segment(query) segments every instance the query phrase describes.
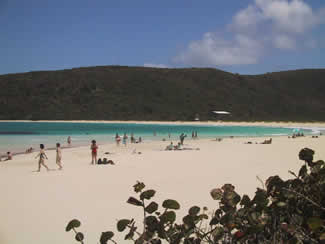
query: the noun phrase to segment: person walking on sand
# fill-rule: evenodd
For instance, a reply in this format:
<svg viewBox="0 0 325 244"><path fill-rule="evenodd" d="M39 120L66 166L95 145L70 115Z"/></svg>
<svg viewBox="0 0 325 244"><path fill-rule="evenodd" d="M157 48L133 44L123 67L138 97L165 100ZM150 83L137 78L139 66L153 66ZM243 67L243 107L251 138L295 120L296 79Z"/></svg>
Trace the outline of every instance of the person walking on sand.
<svg viewBox="0 0 325 244"><path fill-rule="evenodd" d="M92 159L91 164L96 164L97 162L97 153L98 147L95 140L92 140L92 143L90 148L91 150Z"/></svg>
<svg viewBox="0 0 325 244"><path fill-rule="evenodd" d="M67 140L68 146L71 146L72 141L70 136L68 136Z"/></svg>
<svg viewBox="0 0 325 244"><path fill-rule="evenodd" d="M44 146L44 144L40 144L40 152L35 158L39 157L38 169L37 172L40 172L41 166L42 164L47 170L48 172L49 170L49 169L45 163L45 161L44 163L45 159L48 159L45 153Z"/></svg>
<svg viewBox="0 0 325 244"><path fill-rule="evenodd" d="M62 161L61 163L62 157L61 149L60 147L60 143L56 143L56 163L59 167L59 170L62 170L63 166L62 168Z"/></svg>

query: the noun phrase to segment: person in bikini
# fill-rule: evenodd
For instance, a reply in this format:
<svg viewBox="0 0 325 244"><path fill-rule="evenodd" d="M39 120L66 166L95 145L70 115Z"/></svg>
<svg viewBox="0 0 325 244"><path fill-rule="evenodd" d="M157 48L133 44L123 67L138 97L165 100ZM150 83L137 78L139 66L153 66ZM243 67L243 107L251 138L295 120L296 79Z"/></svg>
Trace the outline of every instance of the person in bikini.
<svg viewBox="0 0 325 244"><path fill-rule="evenodd" d="M40 172L41 166L42 164L47 170L48 172L49 170L49 169L45 163L44 164L45 159L48 159L45 153L44 149L44 145L42 144L40 144L40 152L35 158L39 157L38 169L37 172Z"/></svg>
<svg viewBox="0 0 325 244"><path fill-rule="evenodd" d="M91 150L92 159L91 164L96 164L97 162L97 153L98 147L95 140L92 140L92 143L90 148Z"/></svg>
<svg viewBox="0 0 325 244"><path fill-rule="evenodd" d="M63 166L62 168L62 161L61 163L62 157L61 149L60 147L60 143L56 143L56 163L59 167L59 170L62 170Z"/></svg>

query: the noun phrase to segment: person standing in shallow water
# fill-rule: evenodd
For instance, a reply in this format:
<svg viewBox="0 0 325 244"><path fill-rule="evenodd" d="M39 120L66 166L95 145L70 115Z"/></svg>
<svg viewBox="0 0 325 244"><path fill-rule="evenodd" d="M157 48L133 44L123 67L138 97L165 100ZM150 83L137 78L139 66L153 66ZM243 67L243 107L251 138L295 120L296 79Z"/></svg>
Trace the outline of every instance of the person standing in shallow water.
<svg viewBox="0 0 325 244"><path fill-rule="evenodd" d="M127 144L127 142L128 136L125 134L127 133L124 133L123 139L123 143L126 147Z"/></svg>
<svg viewBox="0 0 325 244"><path fill-rule="evenodd" d="M56 163L59 167L59 170L62 170L63 166L62 168L62 161L61 163L62 157L61 149L60 147L60 143L56 143Z"/></svg>
<svg viewBox="0 0 325 244"><path fill-rule="evenodd" d="M91 147L90 146L92 159L91 164L96 164L97 160L97 153L98 147L95 140L92 140Z"/></svg>
<svg viewBox="0 0 325 244"><path fill-rule="evenodd" d="M187 135L183 133L180 135L180 142L182 146L185 138L186 136L187 138Z"/></svg>
<svg viewBox="0 0 325 244"><path fill-rule="evenodd" d="M119 135L118 134L117 132L115 137L116 145L119 146L120 144L121 139Z"/></svg>
<svg viewBox="0 0 325 244"><path fill-rule="evenodd" d="M35 158L39 157L38 169L37 172L40 172L41 166L42 164L47 170L48 172L49 170L49 169L45 163L45 159L48 159L45 153L44 146L44 144L40 144L40 152Z"/></svg>
<svg viewBox="0 0 325 244"><path fill-rule="evenodd" d="M72 141L70 136L68 136L67 140L68 146L71 146L71 143Z"/></svg>

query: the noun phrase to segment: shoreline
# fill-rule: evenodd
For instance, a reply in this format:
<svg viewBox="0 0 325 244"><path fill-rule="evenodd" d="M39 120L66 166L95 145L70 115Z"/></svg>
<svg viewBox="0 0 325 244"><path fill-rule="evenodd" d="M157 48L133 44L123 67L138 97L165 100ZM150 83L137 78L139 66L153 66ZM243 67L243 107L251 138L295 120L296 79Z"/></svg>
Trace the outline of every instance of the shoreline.
<svg viewBox="0 0 325 244"><path fill-rule="evenodd" d="M257 136L247 135L238 135L236 136L219 136L215 137L215 136L199 138L193 139L194 138L189 138L184 141L189 142L193 142L200 143L209 141L210 142L214 142L219 141L216 139L232 139L230 140L237 139L242 140L244 139L250 141L267 139L272 138L285 138L289 136L287 135L269 135L271 136L263 135ZM172 138L168 139L164 138L157 138L157 140L152 140L148 139L141 143L132 143L128 140L128 147L133 146L135 146L143 144L162 143L166 143L167 146L171 141L177 143L178 139L179 138ZM62 151L63 150L72 149L80 149L87 148L90 146L87 144L75 144L77 145L65 146L61 146ZM23 151L12 152L12 155L15 156L22 155L26 155L40 151L39 150L39 148L34 148L34 149L31 153L27 153ZM106 142L98 143L97 142L98 146L104 147L117 145L116 144L115 140L114 142ZM57 149L54 147L48 147L50 148L45 148L46 151L52 151ZM310 138L311 136L309 133L308 135L302 136L302 138ZM7 156L4 154L0 155L1 159L2 158ZM120 144L120 148L124 148L124 145ZM257 143L260 144L262 143Z"/></svg>
<svg viewBox="0 0 325 244"><path fill-rule="evenodd" d="M31 121L33 120L2 120L0 123L1 126L1 122L12 122L43 123L87 123L100 124L98 123L107 124L140 124L144 125L148 124L155 125L176 125L185 126L189 125L196 126L249 126L266 127L289 128L298 128L310 130L311 132L305 135L307 136L318 133L325 132L325 122L306 123L292 122L236 122L212 121L148 121L122 121L116 120L114 121L102 120L52 120L54 121L49 120ZM245 138L249 139L257 138L286 137L291 135L289 134L274 134L270 135L224 135L216 136L212 135L208 137L203 137L198 139L208 139L212 140L216 138ZM25 148L21 148L18 150L10 150L14 156L15 155L25 154ZM149 141L163 141L164 138L167 143L169 139L165 137L157 137L155 140L149 139ZM88 144L80 143L71 147L76 148L87 146ZM105 141L100 144L104 145L114 143L114 141L110 142ZM5 154L1 154L1 157L5 157ZM34 150L39 150L35 146ZM46 150L50 150L54 148L49 148ZM9 150L6 150L2 152L4 153Z"/></svg>
<svg viewBox="0 0 325 244"><path fill-rule="evenodd" d="M126 120L68 120L36 120L38 121L30 120L0 120L0 122L23 122L46 123L101 123L124 124L130 124L128 123L137 124L154 124L187 125L203 125L236 126L260 126L281 127L321 127L325 129L325 122L307 122L285 121L258 121L254 122L246 121L148 121Z"/></svg>

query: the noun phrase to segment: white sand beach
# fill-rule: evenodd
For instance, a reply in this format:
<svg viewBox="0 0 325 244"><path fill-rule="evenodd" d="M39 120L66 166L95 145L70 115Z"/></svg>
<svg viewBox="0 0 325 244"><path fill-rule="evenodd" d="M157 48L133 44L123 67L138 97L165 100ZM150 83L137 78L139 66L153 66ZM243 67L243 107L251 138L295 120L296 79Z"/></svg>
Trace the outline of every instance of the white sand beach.
<svg viewBox="0 0 325 244"><path fill-rule="evenodd" d="M217 207L217 202L211 199L209 192L212 188L219 187L226 183L234 184L238 193L253 195L257 187L262 187L256 176L264 181L270 176L277 174L285 179L293 177L287 171L291 170L297 172L303 163L298 157L299 150L305 147L315 150L315 159L325 159L325 135L315 139L310 136L306 136L293 139L285 137L274 137L271 145L255 144L261 142L266 138L226 138L219 142L215 140L202 139L194 140L186 138L184 146L188 148L197 148L201 150L163 151L170 141L145 142L140 144L129 144L125 147L121 144L118 148L115 144L99 145L99 158L105 157L114 161L116 165L90 165L91 160L89 147L70 148L62 150L64 171L55 170L47 172L43 167L40 173L34 172L37 168L36 152L29 154L16 155L12 161L0 162L0 192L1 196L0 211L0 244L20 244L24 243L43 244L66 244L75 243L74 234L65 232L66 225L71 219L76 218L83 224L77 229L85 234L85 244L98 243L101 232L111 230L115 232L115 240L119 243L130 243L123 240L124 235L117 232L116 227L117 220L123 218L134 218L141 221L142 213L141 209L126 203L127 197L135 195L132 187L138 180L144 182L149 190L154 188L157 192L154 200L160 203L166 199L177 199L182 206L177 215L181 217L192 205L206 206L211 210ZM55 158L55 151L46 151L49 158L46 162L50 168L56 169ZM244 144L250 140L253 144ZM142 153L131 153L135 150Z"/></svg>

